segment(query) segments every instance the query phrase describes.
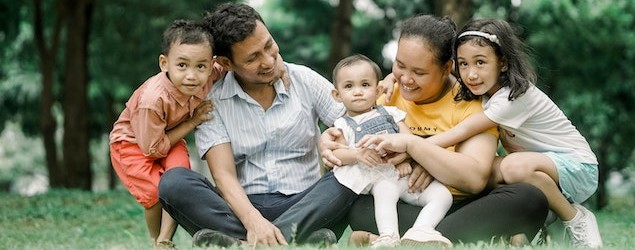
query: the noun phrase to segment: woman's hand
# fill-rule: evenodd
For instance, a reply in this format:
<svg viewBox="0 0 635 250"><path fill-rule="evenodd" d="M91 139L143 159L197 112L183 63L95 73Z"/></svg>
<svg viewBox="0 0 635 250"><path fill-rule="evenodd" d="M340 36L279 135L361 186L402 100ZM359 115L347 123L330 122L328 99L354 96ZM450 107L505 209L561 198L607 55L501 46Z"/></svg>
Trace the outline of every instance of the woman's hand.
<svg viewBox="0 0 635 250"><path fill-rule="evenodd" d="M412 172L409 178L408 185L408 192L413 193L418 192L422 192L434 179L422 166L414 161L412 161L411 164L412 168Z"/></svg>

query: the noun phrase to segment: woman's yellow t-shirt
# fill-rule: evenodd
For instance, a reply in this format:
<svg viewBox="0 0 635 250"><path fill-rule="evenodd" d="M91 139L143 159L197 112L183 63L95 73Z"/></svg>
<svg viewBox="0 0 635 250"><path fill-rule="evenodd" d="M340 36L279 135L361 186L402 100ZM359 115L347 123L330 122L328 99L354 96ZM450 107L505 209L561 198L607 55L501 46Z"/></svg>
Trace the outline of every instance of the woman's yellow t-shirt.
<svg viewBox="0 0 635 250"><path fill-rule="evenodd" d="M385 98L383 96L379 98L378 104L389 106L394 106L406 112L405 124L409 127L411 133L425 138L448 130L456 125L471 115L483 111L481 100L467 101L454 101L454 97L459 90L459 84L455 84L452 89L440 99L432 103L418 105L411 101L406 100L401 97L399 86L395 83L393 94L390 102L384 102ZM465 199L469 194L449 186L448 187L456 200ZM498 129L492 128L486 132L498 137ZM449 147L448 150L454 150L454 147Z"/></svg>

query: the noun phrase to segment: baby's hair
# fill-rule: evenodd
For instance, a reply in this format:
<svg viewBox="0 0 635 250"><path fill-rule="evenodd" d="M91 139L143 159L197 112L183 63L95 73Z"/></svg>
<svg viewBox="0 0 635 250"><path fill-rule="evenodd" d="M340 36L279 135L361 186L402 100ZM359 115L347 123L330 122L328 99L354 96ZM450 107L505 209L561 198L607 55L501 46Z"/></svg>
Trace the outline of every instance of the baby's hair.
<svg viewBox="0 0 635 250"><path fill-rule="evenodd" d="M374 72L376 76L377 81L380 81L382 78L382 74L381 70L377 64L366 56L359 54L354 54L356 55L349 56L339 61L336 65L333 70L333 83L337 88L336 77L337 75L340 70L341 69L345 67L360 63L366 62L367 63L372 67Z"/></svg>
<svg viewBox="0 0 635 250"><path fill-rule="evenodd" d="M498 80L501 87L509 87L511 90L507 100L511 101L525 93L531 84L536 84L537 76L529 58L529 49L516 35L511 25L507 21L496 19L488 20L474 20L466 24L460 32L453 49L457 51L458 47L469 42L475 45L492 47L499 60L507 65L507 70L501 73ZM458 101L461 100L473 100L478 98L465 85L459 75L458 79L461 84L460 89L454 99ZM459 71L458 63L456 63L455 70ZM459 56L455 55L455 62Z"/></svg>
<svg viewBox="0 0 635 250"><path fill-rule="evenodd" d="M189 20L178 19L173 21L171 25L163 32L162 49L162 54L168 55L170 49L172 45L176 43L181 44L196 44L207 43L213 50L213 39L211 33L207 30L203 24L195 21Z"/></svg>
<svg viewBox="0 0 635 250"><path fill-rule="evenodd" d="M449 16L442 17L438 17L430 15L416 15L405 20L401 25L400 39L403 38L414 38L421 39L427 46L433 50L437 63L441 66L453 59L453 46L456 35L456 25Z"/></svg>

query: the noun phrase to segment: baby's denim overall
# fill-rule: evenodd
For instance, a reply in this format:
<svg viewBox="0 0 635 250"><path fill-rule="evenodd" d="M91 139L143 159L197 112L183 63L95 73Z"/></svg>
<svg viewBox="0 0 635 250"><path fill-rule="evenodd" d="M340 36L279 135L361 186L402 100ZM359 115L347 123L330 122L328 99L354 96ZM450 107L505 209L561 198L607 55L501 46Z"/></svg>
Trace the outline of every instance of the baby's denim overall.
<svg viewBox="0 0 635 250"><path fill-rule="evenodd" d="M380 114L380 115L362 123L363 124L358 124L351 118L347 116L344 117L347 123L355 133L355 142L358 142L364 135L369 134L373 134L398 133L398 127L395 122L392 116L388 114L384 107L380 105L375 107Z"/></svg>

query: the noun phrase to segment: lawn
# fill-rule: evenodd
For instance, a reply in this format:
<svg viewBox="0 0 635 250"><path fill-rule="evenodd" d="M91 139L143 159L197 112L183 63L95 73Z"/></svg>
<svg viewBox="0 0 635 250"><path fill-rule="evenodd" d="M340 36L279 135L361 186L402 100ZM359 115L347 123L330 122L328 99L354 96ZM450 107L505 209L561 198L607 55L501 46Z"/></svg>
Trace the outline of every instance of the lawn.
<svg viewBox="0 0 635 250"><path fill-rule="evenodd" d="M151 249L143 215L143 210L126 191L120 190L96 193L64 190L55 190L43 195L28 197L5 193L0 193L0 249ZM596 214L606 249L630 249L635 243L635 209L635 199L631 195L627 197L613 198L611 204L604 210ZM563 240L561 224L557 222L550 227L553 242L547 246L534 246L533 249L559 249L568 248ZM178 249L193 249L190 236L183 229L178 229L174 241ZM507 247L497 244L483 243L482 244L456 245L454 249L507 249ZM339 249L354 249L346 246L346 234L339 243Z"/></svg>

